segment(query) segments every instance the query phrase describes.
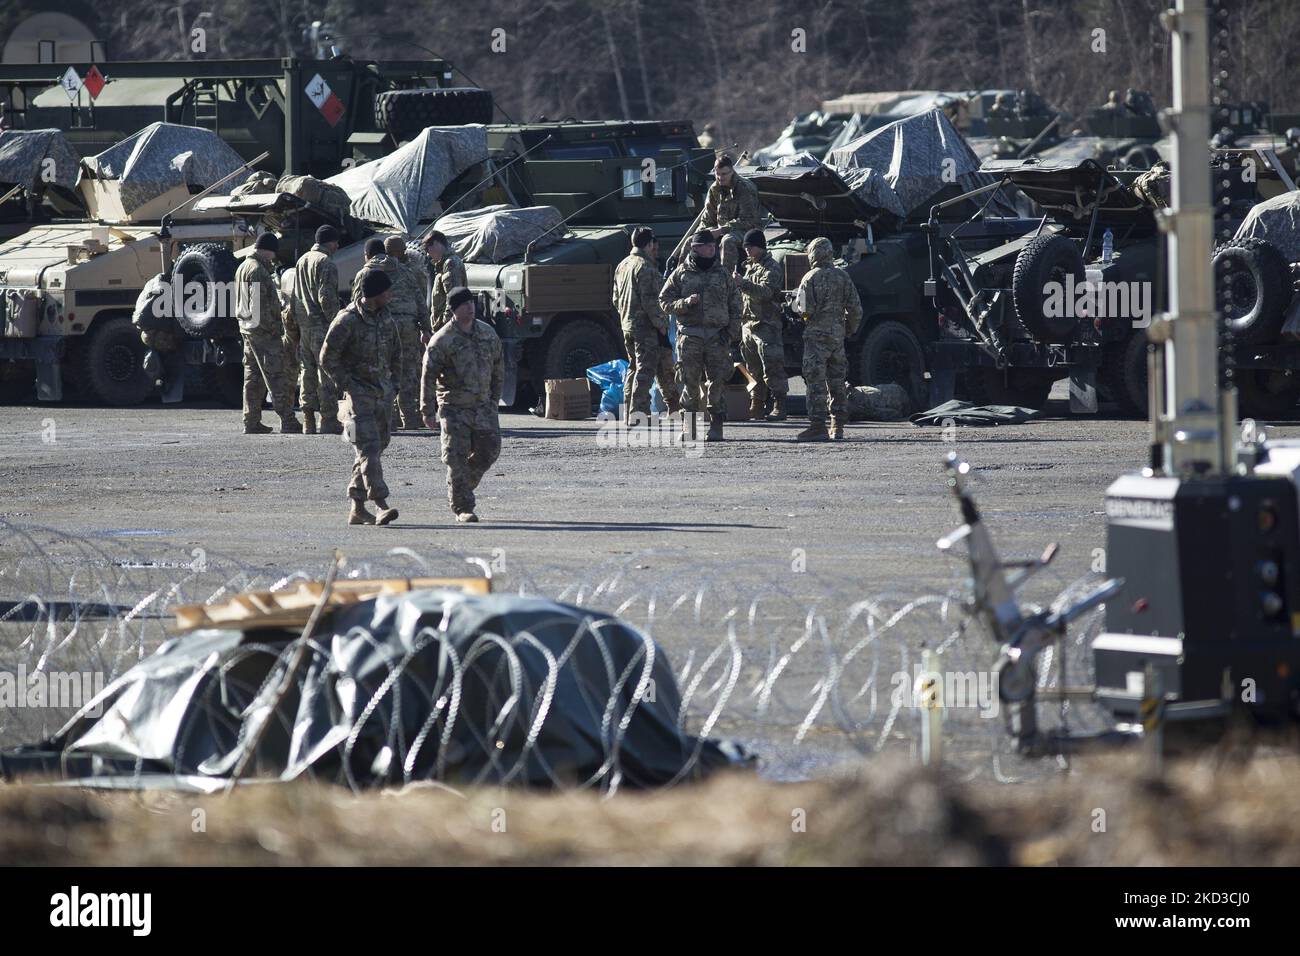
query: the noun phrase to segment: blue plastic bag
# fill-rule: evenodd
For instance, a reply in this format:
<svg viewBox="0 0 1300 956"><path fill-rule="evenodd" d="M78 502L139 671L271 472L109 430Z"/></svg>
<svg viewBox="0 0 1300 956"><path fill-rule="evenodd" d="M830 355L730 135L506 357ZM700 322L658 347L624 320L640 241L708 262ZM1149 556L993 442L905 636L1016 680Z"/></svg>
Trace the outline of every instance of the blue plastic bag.
<svg viewBox="0 0 1300 956"><path fill-rule="evenodd" d="M600 404L600 412L616 416L624 400L624 378L627 372L628 362L624 359L617 359L586 369L586 377L603 391Z"/></svg>

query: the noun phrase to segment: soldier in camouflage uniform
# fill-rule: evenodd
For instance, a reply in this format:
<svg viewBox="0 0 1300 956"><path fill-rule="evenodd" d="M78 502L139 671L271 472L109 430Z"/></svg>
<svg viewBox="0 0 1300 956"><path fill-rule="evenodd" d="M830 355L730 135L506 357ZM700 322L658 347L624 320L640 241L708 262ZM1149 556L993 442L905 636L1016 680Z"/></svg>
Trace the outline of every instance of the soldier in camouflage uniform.
<svg viewBox="0 0 1300 956"><path fill-rule="evenodd" d="M477 522L474 491L488 469L496 462L502 448L497 411L504 380L503 352L500 340L490 325L475 318L474 296L467 288L451 289L447 302L453 318L433 335L425 352L421 384L421 410L430 428L434 428L435 411L441 425L441 458L447 469L448 499L458 522Z"/></svg>
<svg viewBox="0 0 1300 956"><path fill-rule="evenodd" d="M241 263L235 273L236 313L243 341L244 380L243 399L244 433L249 434L269 433L272 429L260 423L265 392L270 391L274 408L281 421L281 433L301 433L302 426L293 413L294 387L287 374L285 357L284 330L278 286L271 270L278 248L278 238L270 232L257 237L254 252Z"/></svg>
<svg viewBox="0 0 1300 956"><path fill-rule="evenodd" d="M378 269L389 273L390 282L393 278L395 262L385 253L383 240L376 237L366 241L364 248L365 261L362 266L353 277L351 288L351 301L355 301L360 298L361 284L366 272L373 269Z"/></svg>
<svg viewBox="0 0 1300 956"><path fill-rule="evenodd" d="M403 377L398 386L397 406L402 428L414 430L424 428L419 413L419 395L423 348L429 337L428 296L423 271L406 254L406 244L402 237L389 237L385 242L385 251L392 264L391 278L393 282L392 295L388 308L397 325L403 352Z"/></svg>
<svg viewBox="0 0 1300 956"><path fill-rule="evenodd" d="M381 456L390 439L391 406L395 395L395 383L400 379L402 356L396 326L387 310L392 282L383 270L369 270L362 281L358 297L336 316L328 328L319 358L321 367L347 399L345 410L345 433L354 447L355 455L348 492L351 503L348 524L388 524L399 515L387 502L389 491L383 476ZM371 514L365 507L366 499L376 502L378 514Z"/></svg>
<svg viewBox="0 0 1300 956"><path fill-rule="evenodd" d="M767 420L782 421L787 417L785 405L788 389L782 335L783 274L780 266L767 251L765 237L762 229L754 229L746 234L744 241L747 259L743 276L737 280L744 298L742 338L740 345L742 358L755 381L751 391L751 417L760 418L764 416L768 394L773 400L773 409Z"/></svg>
<svg viewBox="0 0 1300 956"><path fill-rule="evenodd" d="M715 240L721 241L722 265L727 272L732 272L740 258L742 239L747 231L761 226L764 215L756 187L735 173L733 161L729 155L721 155L714 166L715 180L709 187L699 228L710 232Z"/></svg>
<svg viewBox="0 0 1300 956"><path fill-rule="evenodd" d="M656 265L658 242L650 228L640 227L633 231L633 249L617 267L614 278L614 304L620 315L625 347L629 363L624 385L625 403L629 413L639 412L648 417L651 413L650 393L653 382L657 376L670 414L675 414L679 406L671 346L667 336L669 319L660 305L658 295L664 281Z"/></svg>
<svg viewBox="0 0 1300 956"><path fill-rule="evenodd" d="M802 279L795 298L795 308L805 319L802 373L806 389L810 426L795 437L799 441L823 441L842 438L847 400L845 339L857 331L863 316L861 302L856 288L846 272L834 265L832 244L826 238L818 237L807 248L811 268ZM827 392L830 396L831 434L826 431Z"/></svg>
<svg viewBox="0 0 1300 956"><path fill-rule="evenodd" d="M338 397L332 381L320 369L318 359L327 328L340 309L338 268L332 257L338 248L339 234L333 226L323 225L316 231L316 244L299 258L294 271L293 296L300 327L299 359L301 366L300 386L306 433L316 433L316 415L320 416L321 433L341 434L342 427L338 420Z"/></svg>
<svg viewBox="0 0 1300 956"><path fill-rule="evenodd" d="M706 441L722 441L725 416L724 387L733 372L731 347L740 337L742 310L740 289L733 278L716 261L717 244L710 232L702 231L694 236L686 262L674 269L659 293L660 306L678 318L678 369L682 405L688 416L683 437L692 435L693 416L699 409L701 379L707 376L707 406L711 423Z"/></svg>
<svg viewBox="0 0 1300 956"><path fill-rule="evenodd" d="M451 316L448 300L450 289L469 286L463 261L451 251L448 240L441 232L433 231L424 240L425 257L430 283L430 312L432 331L436 332L449 321Z"/></svg>

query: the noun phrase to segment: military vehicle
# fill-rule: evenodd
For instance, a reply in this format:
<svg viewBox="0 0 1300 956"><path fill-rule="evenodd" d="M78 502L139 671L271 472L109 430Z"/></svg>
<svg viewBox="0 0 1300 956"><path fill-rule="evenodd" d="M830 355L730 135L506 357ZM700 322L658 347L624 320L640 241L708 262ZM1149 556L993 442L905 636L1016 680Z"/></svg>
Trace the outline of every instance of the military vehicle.
<svg viewBox="0 0 1300 956"><path fill-rule="evenodd" d="M488 91L454 86L451 66L439 59L378 61L343 56L322 60L289 58L103 62L95 65L105 82L96 97L83 85L71 98L59 82L70 67L86 80L92 63L0 64L0 101L11 126L19 129L60 128L82 156L94 155L157 121L213 130L246 160L269 151L264 167L276 174L301 174L324 178L353 162L382 155L428 126L491 122L494 104Z"/></svg>
<svg viewBox="0 0 1300 956"><path fill-rule="evenodd" d="M227 175L246 168L232 150L208 131L157 123L103 154L85 161L77 190L88 211L88 220L42 222L0 246L0 296L3 300L3 333L0 337L0 371L9 398L26 397L34 383L40 401L62 400L66 381L75 384L83 398L112 405L136 405L152 391L155 382L142 368L146 350L131 317L142 287L158 272L164 253L175 258L191 245L216 242L233 251L251 240L224 215L193 209L194 193ZM176 156L189 152L190 160L177 169Z"/></svg>

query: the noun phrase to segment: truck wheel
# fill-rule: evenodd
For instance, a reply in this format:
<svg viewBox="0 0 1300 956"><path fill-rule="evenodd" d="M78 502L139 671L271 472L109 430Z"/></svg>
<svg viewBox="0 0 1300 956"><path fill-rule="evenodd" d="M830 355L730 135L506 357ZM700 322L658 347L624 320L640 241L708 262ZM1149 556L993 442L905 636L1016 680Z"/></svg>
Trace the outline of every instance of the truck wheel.
<svg viewBox="0 0 1300 956"><path fill-rule="evenodd" d="M1047 316L1045 306L1048 283L1057 283L1062 290L1062 303L1068 276L1073 275L1077 286L1085 281L1084 263L1078 246L1073 239L1060 234L1038 236L1022 249L1016 259L1012 281L1012 298L1016 314L1027 331L1041 344L1063 344L1073 337L1079 321L1077 317L1067 314Z"/></svg>
<svg viewBox="0 0 1300 956"><path fill-rule="evenodd" d="M1144 331L1138 331L1123 342L1109 346L1103 352L1099 381L1125 414L1145 417L1148 413L1148 341Z"/></svg>
<svg viewBox="0 0 1300 956"><path fill-rule="evenodd" d="M985 366L966 369L963 376L965 392L969 400L978 405L1010 405L1040 410L1045 407L1052 387L1057 377L1056 373L1039 369L1011 369L1001 370Z"/></svg>
<svg viewBox="0 0 1300 956"><path fill-rule="evenodd" d="M225 314L233 304L231 296L220 294L216 284L221 282L228 290L236 272L236 262L233 252L222 243L200 243L186 249L177 259L173 267L171 280L181 291L181 306L175 320L185 332L196 337L219 336L237 336L239 332L236 317ZM190 292L195 282L203 290L202 296L191 296Z"/></svg>
<svg viewBox="0 0 1300 956"><path fill-rule="evenodd" d="M1243 415L1265 419L1291 419L1295 417L1300 399L1300 377L1289 371L1269 369L1254 369L1244 368L1237 370L1234 378L1239 394L1239 408Z"/></svg>
<svg viewBox="0 0 1300 956"><path fill-rule="evenodd" d="M242 408L243 400L243 368L242 363L221 365L204 365L203 383L209 395L223 406L229 408Z"/></svg>
<svg viewBox="0 0 1300 956"><path fill-rule="evenodd" d="M859 349L857 367L857 384L877 387L886 383L898 384L906 390L915 408L927 408L928 394L924 379L925 367L925 355L919 339L904 323L894 320L884 320L873 325L866 334Z"/></svg>
<svg viewBox="0 0 1300 956"><path fill-rule="evenodd" d="M618 357L620 353L603 327L595 321L584 319L563 320L545 348L545 357L543 361L543 379L565 379L586 378L586 369Z"/></svg>
<svg viewBox="0 0 1300 956"><path fill-rule="evenodd" d="M0 363L0 404L23 404L34 397L36 373L34 363L26 360Z"/></svg>
<svg viewBox="0 0 1300 956"><path fill-rule="evenodd" d="M117 316L98 321L86 337L79 350L79 380L92 396L105 404L117 406L133 406L141 403L153 389L153 383L142 367L146 349L129 316Z"/></svg>
<svg viewBox="0 0 1300 956"><path fill-rule="evenodd" d="M375 98L376 125L391 135L398 142L412 139L429 126L452 126L474 124L491 124L493 116L493 101L490 91L474 88L422 88L406 90L394 90L381 93Z"/></svg>
<svg viewBox="0 0 1300 956"><path fill-rule="evenodd" d="M1131 170L1151 170L1161 158L1157 150L1149 145L1139 145L1131 148L1124 156L1122 161L1125 168Z"/></svg>
<svg viewBox="0 0 1300 956"><path fill-rule="evenodd" d="M1261 344L1277 340L1293 290L1289 268L1284 256L1276 247L1262 239L1248 238L1226 242L1216 249L1213 260L1217 308L1222 312L1225 325L1230 332L1247 344Z"/></svg>

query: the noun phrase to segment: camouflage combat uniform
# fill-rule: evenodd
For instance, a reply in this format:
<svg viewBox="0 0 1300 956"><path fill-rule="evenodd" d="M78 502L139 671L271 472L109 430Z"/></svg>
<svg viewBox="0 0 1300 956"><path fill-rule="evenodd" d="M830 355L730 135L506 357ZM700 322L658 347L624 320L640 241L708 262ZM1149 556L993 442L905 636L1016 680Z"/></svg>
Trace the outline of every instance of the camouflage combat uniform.
<svg viewBox="0 0 1300 956"><path fill-rule="evenodd" d="M690 253L684 263L673 270L660 291L659 300L661 307L678 318L678 379L681 389L681 404L687 411L698 412L701 381L706 375L708 380L706 405L711 415L725 416L724 386L733 373L731 346L740 337L742 305L739 287L728 272L715 260L709 269L699 269L695 255ZM700 302L692 308L686 301L693 294L700 294Z"/></svg>
<svg viewBox="0 0 1300 956"><path fill-rule="evenodd" d="M650 394L653 381L657 376L670 413L677 410L678 392L673 363L672 348L667 337L669 319L660 305L658 296L663 280L654 261L644 250L634 249L617 267L614 278L614 304L620 316L622 332L629 365L624 385L624 400L629 412L640 412L649 416L651 409Z"/></svg>
<svg viewBox="0 0 1300 956"><path fill-rule="evenodd" d="M352 303L361 299L361 286L365 273L373 269L381 269L389 274L390 280L396 281L395 268L397 264L396 260L386 254L380 254L367 260L353 277L350 294Z"/></svg>
<svg viewBox="0 0 1300 956"><path fill-rule="evenodd" d="M355 501L385 501L389 494L382 473L381 456L390 439L391 406L395 395L395 383L400 379L402 356L396 326L386 309L370 310L355 300L336 316L327 330L319 358L320 366L348 401L343 407L345 434L356 452L347 494Z"/></svg>
<svg viewBox="0 0 1300 956"><path fill-rule="evenodd" d="M299 359L302 368L300 384L303 411L309 413L319 413L324 427L331 427L338 419L338 395L330 377L322 373L319 358L326 331L340 309L338 268L332 258L316 244L302 255L296 264L293 295L300 327Z"/></svg>
<svg viewBox="0 0 1300 956"><path fill-rule="evenodd" d="M275 279L268 267L258 255L249 255L236 270L237 313L243 341L244 382L243 393L243 416L245 425L261 424L262 405L266 392L270 392L274 409L282 421L293 417L294 387L288 376L283 338L284 330L279 293Z"/></svg>
<svg viewBox="0 0 1300 956"><path fill-rule="evenodd" d="M462 331L455 321L446 324L434 334L425 352L421 384L421 413L431 417L435 410L441 425L441 458L447 469L448 498L452 511L458 515L473 512L475 507L474 491L485 473L499 457L501 445L498 417L498 405L504 381L503 349L497 334L487 323L476 320L468 333Z"/></svg>
<svg viewBox="0 0 1300 956"><path fill-rule="evenodd" d="M426 288L421 271L414 263L391 258L393 268L389 271L393 284L388 310L396 323L403 354L403 374L398 386L398 409L402 427L406 429L417 429L422 427L419 414L419 394L423 344L421 335L429 332Z"/></svg>
<svg viewBox="0 0 1300 956"><path fill-rule="evenodd" d="M717 228L726 230L720 239L720 254L723 267L729 272L733 271L743 252L742 246L744 233L761 225L763 218L763 211L756 186L733 172L731 187L724 188L715 180L709 187L699 228L710 230Z"/></svg>
<svg viewBox="0 0 1300 956"><path fill-rule="evenodd" d="M740 349L746 366L757 381L752 390L754 405L760 407L765 403L768 392L774 397L784 397L789 390L785 368L782 329L783 276L781 267L769 253L759 260L747 260L743 277L737 280L743 295L743 325Z"/></svg>
<svg viewBox="0 0 1300 956"><path fill-rule="evenodd" d="M408 255L423 266L429 285L429 309L432 331L436 332L450 320L451 316L447 304L448 295L453 288L469 286L463 261L449 250L445 251L442 259L436 264L422 251L408 250Z"/></svg>
<svg viewBox="0 0 1300 956"><path fill-rule="evenodd" d="M856 288L847 273L833 264L830 240L819 237L810 243L807 249L811 267L802 280L796 294L796 309L807 318L804 336L802 373L805 384L810 422L825 423L827 419L827 397L829 392L831 417L843 420L846 414L847 384L847 361L845 351L845 339L857 331L863 316L862 306Z"/></svg>

